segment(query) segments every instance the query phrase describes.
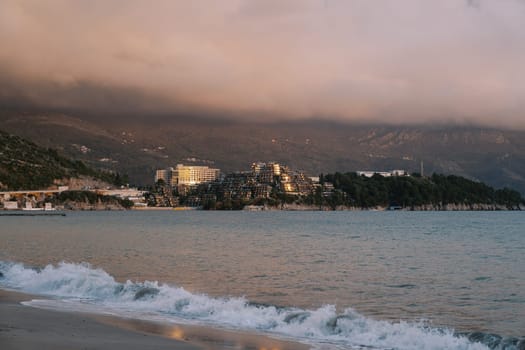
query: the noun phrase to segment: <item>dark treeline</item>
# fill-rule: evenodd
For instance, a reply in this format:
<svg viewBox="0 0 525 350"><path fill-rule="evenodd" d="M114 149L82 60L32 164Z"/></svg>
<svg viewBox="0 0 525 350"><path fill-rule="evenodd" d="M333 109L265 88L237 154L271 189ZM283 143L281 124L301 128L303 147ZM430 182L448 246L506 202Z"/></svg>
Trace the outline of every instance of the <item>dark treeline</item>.
<svg viewBox="0 0 525 350"><path fill-rule="evenodd" d="M459 176L434 174L430 177L422 177L417 174L410 176L400 176L384 177L377 174L369 178L352 173L336 173L322 176L322 181L332 183L335 190L332 195L325 199L331 207L341 205L361 208L386 207L415 208L419 206L432 205L437 207L452 204L469 206L479 204L485 205L502 206L509 209L518 208L525 203L525 201L519 192L506 188L497 190L483 183L470 180Z"/></svg>
<svg viewBox="0 0 525 350"><path fill-rule="evenodd" d="M88 191L64 191L59 193L53 201L56 204L63 204L67 202L72 202L94 204L99 203L110 204L115 203L127 209L131 208L133 206L133 202L127 199L124 199L113 196L109 196L98 194L94 192Z"/></svg>

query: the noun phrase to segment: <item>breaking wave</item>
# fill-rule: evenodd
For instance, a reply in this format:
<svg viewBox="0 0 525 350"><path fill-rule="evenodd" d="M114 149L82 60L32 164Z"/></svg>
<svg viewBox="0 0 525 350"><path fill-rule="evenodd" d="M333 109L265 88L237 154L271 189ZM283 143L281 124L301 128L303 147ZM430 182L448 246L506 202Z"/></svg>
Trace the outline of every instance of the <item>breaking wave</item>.
<svg viewBox="0 0 525 350"><path fill-rule="evenodd" d="M25 292L62 298L79 301L84 306L92 306L94 310L111 310L115 312L124 311L142 318L147 314L184 321L242 330L253 330L294 339L311 344L328 343L345 347L363 347L379 349L461 349L466 350L489 349L525 349L525 339L507 338L496 335L476 332L459 334L452 330L430 327L424 323L392 322L371 319L359 314L350 308L338 313L334 305L327 305L314 310L307 310L293 307L287 308L251 303L243 297L213 298L203 294L190 293L183 288L154 281L119 283L105 271L85 263L77 264L63 262L56 265L48 265L40 269L30 268L18 263L0 262L0 287L14 289Z"/></svg>

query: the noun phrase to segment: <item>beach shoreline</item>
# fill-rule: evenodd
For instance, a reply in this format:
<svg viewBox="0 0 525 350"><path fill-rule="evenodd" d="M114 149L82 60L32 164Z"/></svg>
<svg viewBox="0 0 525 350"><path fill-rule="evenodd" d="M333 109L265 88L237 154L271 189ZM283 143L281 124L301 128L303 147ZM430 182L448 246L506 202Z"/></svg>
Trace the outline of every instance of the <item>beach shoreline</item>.
<svg viewBox="0 0 525 350"><path fill-rule="evenodd" d="M206 327L168 324L104 315L75 312L50 310L23 305L22 302L37 299L43 299L43 297L24 294L0 289L0 348L4 350L37 350L102 349L123 350L156 349L187 350L218 349L271 349L308 350L308 346L298 343L278 340L261 335L208 328Z"/></svg>

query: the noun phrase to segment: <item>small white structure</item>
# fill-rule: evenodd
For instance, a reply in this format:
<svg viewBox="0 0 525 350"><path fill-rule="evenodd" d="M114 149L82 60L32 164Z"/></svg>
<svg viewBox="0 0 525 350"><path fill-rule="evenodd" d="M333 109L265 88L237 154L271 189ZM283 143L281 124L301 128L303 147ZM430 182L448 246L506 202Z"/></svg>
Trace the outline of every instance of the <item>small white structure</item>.
<svg viewBox="0 0 525 350"><path fill-rule="evenodd" d="M313 182L311 183L318 184L320 183L320 177L318 176L312 176L314 177L309 177L309 179Z"/></svg>
<svg viewBox="0 0 525 350"><path fill-rule="evenodd" d="M133 202L135 206L140 206L144 204L145 207L146 205L145 195L146 191L139 190L136 188L123 188L125 189L102 190L96 190L96 192L102 195L115 196L120 198L129 200Z"/></svg>
<svg viewBox="0 0 525 350"><path fill-rule="evenodd" d="M368 178L370 178L377 174L383 177L390 177L391 175L391 173L390 172L372 171L358 171L356 172L358 176L364 176Z"/></svg>
<svg viewBox="0 0 525 350"><path fill-rule="evenodd" d="M393 170L390 172L392 176L408 176L408 174L405 170L395 169L397 170Z"/></svg>
<svg viewBox="0 0 525 350"><path fill-rule="evenodd" d="M42 208L35 208L33 207L31 201L30 203L29 201L25 203L25 207L22 208L22 210L27 211L41 211L44 209Z"/></svg>
<svg viewBox="0 0 525 350"><path fill-rule="evenodd" d="M397 170L392 170L387 172L377 171L356 171L357 175L360 176L364 176L368 178L370 178L377 174L383 177L400 176L409 176L407 172L404 170L395 169Z"/></svg>
<svg viewBox="0 0 525 350"><path fill-rule="evenodd" d="M3 202L4 206L4 209L9 210L16 210L18 209L18 205L17 201L5 201Z"/></svg>
<svg viewBox="0 0 525 350"><path fill-rule="evenodd" d="M56 209L52 207L52 203L45 203L44 210L47 211L52 211L56 210Z"/></svg>

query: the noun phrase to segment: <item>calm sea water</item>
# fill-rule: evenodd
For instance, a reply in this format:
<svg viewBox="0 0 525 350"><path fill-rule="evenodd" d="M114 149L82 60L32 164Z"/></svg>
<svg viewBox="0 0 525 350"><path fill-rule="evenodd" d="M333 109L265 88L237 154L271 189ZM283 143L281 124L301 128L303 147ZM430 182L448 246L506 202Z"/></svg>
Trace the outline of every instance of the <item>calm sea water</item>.
<svg viewBox="0 0 525 350"><path fill-rule="evenodd" d="M389 343L381 340L401 332L413 337L414 330L445 337L443 329L459 332L481 332L518 337L525 336L525 213L515 212L204 212L141 212L68 212L66 217L0 217L0 259L4 277L0 281L1 286L52 295L90 300L95 305L152 313L194 322L225 324L235 328L261 330L326 342L332 341L340 346L361 345L382 348L412 348L396 338Z"/></svg>

